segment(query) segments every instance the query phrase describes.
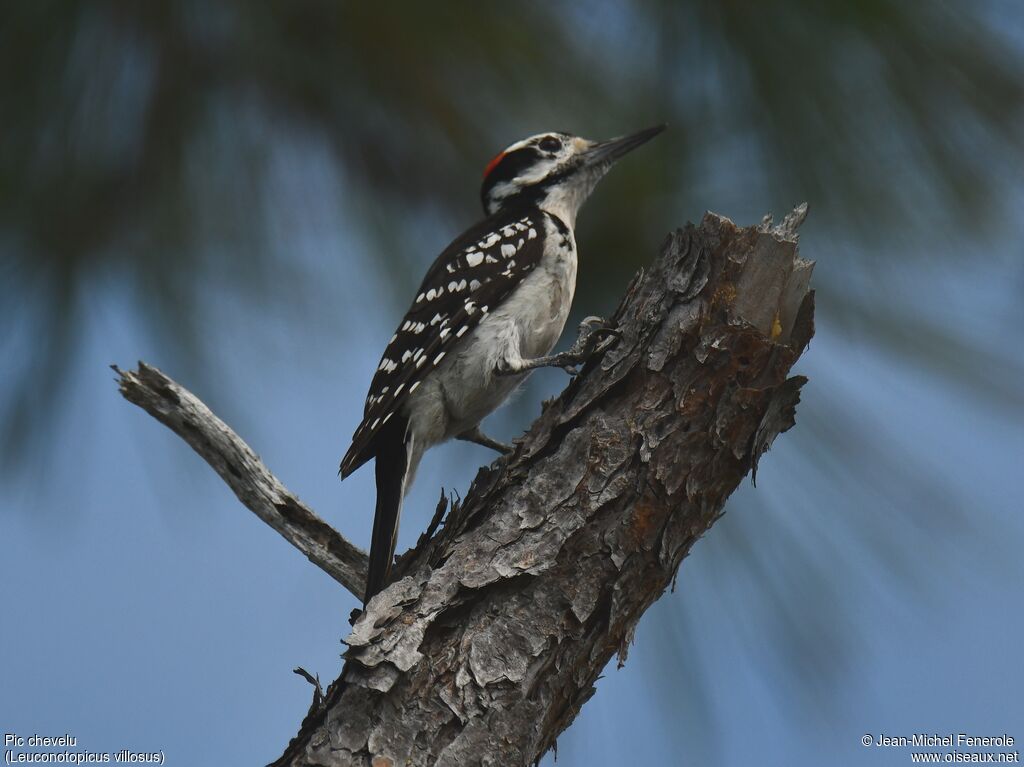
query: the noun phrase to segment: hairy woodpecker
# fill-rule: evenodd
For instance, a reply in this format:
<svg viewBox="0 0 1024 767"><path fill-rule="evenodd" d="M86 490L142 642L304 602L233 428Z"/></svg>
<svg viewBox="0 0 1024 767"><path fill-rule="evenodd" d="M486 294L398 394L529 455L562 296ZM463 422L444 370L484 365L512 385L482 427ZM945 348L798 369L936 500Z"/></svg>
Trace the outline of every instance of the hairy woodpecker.
<svg viewBox="0 0 1024 767"><path fill-rule="evenodd" d="M512 144L487 164L480 196L487 217L454 240L429 268L411 306L386 347L371 384L362 419L339 469L343 479L371 458L375 458L377 498L364 603L387 584L394 555L402 501L426 449L454 437L504 451L507 447L481 434L478 424L502 403L535 367L568 366L583 361L595 337L582 325L580 340L568 352L548 357L564 328L574 294L577 266L574 226L580 208L614 162L663 130L661 125L624 137L598 143L563 133L542 133Z"/></svg>

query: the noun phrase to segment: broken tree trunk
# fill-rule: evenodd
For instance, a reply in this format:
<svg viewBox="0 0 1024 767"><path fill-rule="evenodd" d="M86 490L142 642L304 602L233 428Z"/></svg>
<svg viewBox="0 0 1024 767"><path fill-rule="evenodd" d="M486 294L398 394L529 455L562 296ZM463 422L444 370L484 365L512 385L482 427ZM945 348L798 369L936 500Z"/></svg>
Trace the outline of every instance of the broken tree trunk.
<svg viewBox="0 0 1024 767"><path fill-rule="evenodd" d="M689 549L722 513L725 501L777 435L791 426L804 377L787 375L813 334L813 294L808 287L813 264L797 257L795 231L807 211L802 205L774 229L768 219L757 227L740 228L715 214L670 235L657 262L633 281L611 321L622 335L587 365L517 443L515 452L479 473L464 501L451 509L442 529L399 560L394 582L371 601L347 638L346 666L275 765L529 765L546 752L592 694L597 677L615 652L623 659L640 616L670 584ZM124 394L185 436L203 426L177 429L166 411L150 402L168 387L145 382L141 373L121 373ZM316 561L323 551L345 549L318 526L325 524L304 508L322 545L302 550L329 573L342 566ZM302 526L304 517L287 513L288 524ZM237 471L214 467L237 484ZM235 447L214 453L230 462Z"/></svg>

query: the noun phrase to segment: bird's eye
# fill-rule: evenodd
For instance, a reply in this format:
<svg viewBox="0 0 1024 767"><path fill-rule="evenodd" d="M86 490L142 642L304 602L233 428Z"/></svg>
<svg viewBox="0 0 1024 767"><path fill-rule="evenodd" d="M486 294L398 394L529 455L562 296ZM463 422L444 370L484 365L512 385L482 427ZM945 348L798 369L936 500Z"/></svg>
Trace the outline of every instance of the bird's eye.
<svg viewBox="0 0 1024 767"><path fill-rule="evenodd" d="M558 138L551 136L547 136L538 143L538 146L541 150L551 152L558 152L562 147L562 143Z"/></svg>

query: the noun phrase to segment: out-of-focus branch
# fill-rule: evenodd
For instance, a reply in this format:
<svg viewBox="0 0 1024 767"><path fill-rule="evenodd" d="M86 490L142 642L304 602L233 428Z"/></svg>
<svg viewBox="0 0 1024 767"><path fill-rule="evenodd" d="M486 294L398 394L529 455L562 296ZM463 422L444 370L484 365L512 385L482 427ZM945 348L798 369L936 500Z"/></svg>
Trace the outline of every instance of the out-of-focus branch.
<svg viewBox="0 0 1024 767"><path fill-rule="evenodd" d="M119 377L119 388L125 398L143 409L181 437L205 460L230 487L242 503L304 554L312 562L361 600L369 561L366 554L349 542L305 505L272 474L249 446L193 394L157 369L140 361L137 371L125 371L113 366Z"/></svg>

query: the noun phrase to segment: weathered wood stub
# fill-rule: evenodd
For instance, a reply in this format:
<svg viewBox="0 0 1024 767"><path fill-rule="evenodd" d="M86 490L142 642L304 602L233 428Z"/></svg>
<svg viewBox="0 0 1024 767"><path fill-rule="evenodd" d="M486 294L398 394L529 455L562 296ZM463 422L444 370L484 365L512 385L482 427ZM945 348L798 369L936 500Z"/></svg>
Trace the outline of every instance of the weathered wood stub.
<svg viewBox="0 0 1024 767"><path fill-rule="evenodd" d="M394 582L372 600L352 628L343 672L312 708L276 766L528 765L543 756L593 693L595 680L615 653L623 662L639 617L668 587L691 546L723 512L725 501L779 434L792 426L803 377L788 374L813 334L813 293L808 287L813 264L797 256L796 230L807 212L801 205L775 228L769 219L744 229L714 214L669 235L656 262L631 283L611 321L620 334L593 357L517 443L515 451L479 473L463 502L452 506L439 532L432 527L398 563ZM195 396L156 369L141 363L137 371L118 371L122 394L183 437L231 487L242 502L344 587L359 595L365 578L366 555L317 516L275 478L248 446Z"/></svg>
<svg viewBox="0 0 1024 767"><path fill-rule="evenodd" d="M726 500L778 434L792 426L803 377L788 374L813 334L812 262L798 258L794 231L806 211L798 208L782 225L741 228L714 214L669 235L655 264L633 281L612 319L622 336L588 364L518 442L515 454L480 472L463 503L451 510L441 532L402 559L398 579L370 603L347 639L346 669L276 765L528 765L545 753L593 693L596 678L616 652L623 661L639 617L668 587L691 546L721 514Z"/></svg>

